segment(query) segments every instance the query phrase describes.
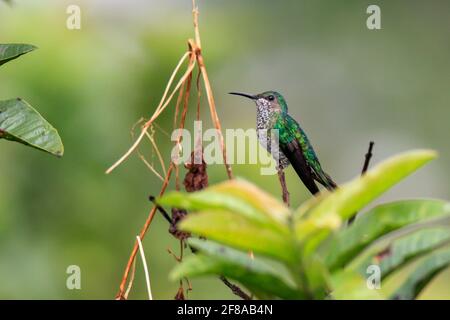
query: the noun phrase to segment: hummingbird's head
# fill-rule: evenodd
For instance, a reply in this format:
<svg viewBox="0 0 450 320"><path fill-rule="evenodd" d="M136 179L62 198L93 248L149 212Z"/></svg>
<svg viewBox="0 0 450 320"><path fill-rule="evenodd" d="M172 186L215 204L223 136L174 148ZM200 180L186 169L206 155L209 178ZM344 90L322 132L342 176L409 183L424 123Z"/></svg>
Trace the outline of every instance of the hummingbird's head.
<svg viewBox="0 0 450 320"><path fill-rule="evenodd" d="M287 113L288 111L287 104L282 95L275 91L267 91L262 93L254 95L251 95L243 93L234 92L230 92L230 94L243 96L250 99L254 100L257 106L261 108L267 108L271 110L269 111L282 112Z"/></svg>

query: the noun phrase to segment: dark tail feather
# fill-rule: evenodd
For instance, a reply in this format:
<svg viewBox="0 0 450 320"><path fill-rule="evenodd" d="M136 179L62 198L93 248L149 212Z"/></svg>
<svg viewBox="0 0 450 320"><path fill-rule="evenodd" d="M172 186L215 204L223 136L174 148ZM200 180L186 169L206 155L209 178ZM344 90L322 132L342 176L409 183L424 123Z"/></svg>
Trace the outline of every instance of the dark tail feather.
<svg viewBox="0 0 450 320"><path fill-rule="evenodd" d="M338 187L337 185L328 174L324 172L324 174L326 178L327 185L325 185L326 188L331 191L337 188Z"/></svg>
<svg viewBox="0 0 450 320"><path fill-rule="evenodd" d="M316 181L317 181L327 189L327 190L332 191L337 188L337 185L328 174L321 170L322 171L316 172L318 171L313 171L313 174Z"/></svg>

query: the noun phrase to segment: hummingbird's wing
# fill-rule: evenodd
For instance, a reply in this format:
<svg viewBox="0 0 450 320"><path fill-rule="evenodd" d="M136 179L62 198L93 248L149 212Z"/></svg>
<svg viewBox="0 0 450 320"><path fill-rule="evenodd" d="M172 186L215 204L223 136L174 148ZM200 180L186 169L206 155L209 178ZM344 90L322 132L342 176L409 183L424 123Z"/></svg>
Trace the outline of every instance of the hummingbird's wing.
<svg viewBox="0 0 450 320"><path fill-rule="evenodd" d="M283 153L288 159L290 163L304 184L313 195L319 193L319 189L315 183L311 170L307 164L298 141L294 139L290 142L286 144L280 144L280 148Z"/></svg>
<svg viewBox="0 0 450 320"><path fill-rule="evenodd" d="M298 136L298 132L295 127L289 126L287 122L283 124L279 123L281 124L275 127L279 130L279 143L280 149L283 153L288 159L290 163L304 184L313 195L317 194L319 190L316 184L315 185L313 174L309 165L303 153L302 147L299 140Z"/></svg>
<svg viewBox="0 0 450 320"><path fill-rule="evenodd" d="M306 134L299 125L291 116L287 115L286 120L289 128L295 128L293 130L300 145L305 159L307 164L310 168L313 178L329 190L334 190L337 186L328 174L324 172L316 154Z"/></svg>

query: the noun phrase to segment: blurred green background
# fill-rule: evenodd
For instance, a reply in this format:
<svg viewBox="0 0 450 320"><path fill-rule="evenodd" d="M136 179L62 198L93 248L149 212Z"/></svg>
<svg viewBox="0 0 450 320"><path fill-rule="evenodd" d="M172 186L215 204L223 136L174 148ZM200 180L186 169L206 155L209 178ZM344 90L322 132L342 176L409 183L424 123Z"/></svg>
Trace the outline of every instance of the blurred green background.
<svg viewBox="0 0 450 320"><path fill-rule="evenodd" d="M32 104L58 129L65 144L65 156L61 159L9 142L0 140L0 298L83 299L110 299L114 297L136 235L144 222L151 207L146 196L158 193L161 183L135 155L110 175L103 173L131 144L130 127L142 116L149 117L156 107L172 69L186 48L186 39L193 36L190 0L99 0L93 1L17 0L12 7L0 2L0 43L29 43L39 46L38 50L0 68L0 99L22 97ZM255 111L252 103L226 94L230 91L260 92L274 88L285 95L292 113L309 135L324 167L340 184L359 174L369 140L376 141L373 164L397 152L415 148L432 148L439 151L440 158L390 191L380 201L416 197L449 198L450 164L449 134L450 68L450 1L276 1L198 0L203 49L223 128L252 128L255 123ZM144 242L155 299L172 299L178 285L169 281L167 275L176 262L167 252L167 247L178 251L178 245L168 233L166 222L157 215ZM190 298L234 298L219 280L211 279L194 280ZM274 195L280 194L277 176L259 176L259 166L233 165L234 173L255 182ZM425 298L450 298L448 270L436 278L420 297ZM371 31L366 28L366 9L369 4L379 4L382 15L382 30ZM309 196L290 168L287 179L294 207ZM73 264L80 265L82 274L82 290L66 289L66 267ZM66 29L68 4L78 4L82 11L82 30ZM146 290L141 264L138 260L135 286L129 298L146 299ZM210 183L226 179L223 166L209 166ZM171 148L170 139L159 130L155 136L167 158ZM171 106L157 123L169 133L172 127ZM201 111L210 124L206 104Z"/></svg>

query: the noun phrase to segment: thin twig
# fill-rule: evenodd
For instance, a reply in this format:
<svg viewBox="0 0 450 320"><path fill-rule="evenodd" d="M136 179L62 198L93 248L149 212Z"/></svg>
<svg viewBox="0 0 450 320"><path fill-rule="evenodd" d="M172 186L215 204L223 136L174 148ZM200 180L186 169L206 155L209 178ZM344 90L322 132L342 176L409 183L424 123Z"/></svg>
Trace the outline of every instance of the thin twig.
<svg viewBox="0 0 450 320"><path fill-rule="evenodd" d="M128 151L115 163L105 173L110 173L130 156L137 148L150 127L171 101L178 89L182 93L186 84L183 113L181 118L180 131L176 144L181 148L180 143L182 138L181 131L184 127L184 123L186 118L191 86L192 73L197 63L199 67L199 79L202 74L205 87L212 120L219 135L223 158L229 180L233 178L231 167L227 162L226 149L220 123L215 104L213 94L201 52L201 47L200 34L198 26L198 9L195 4L195 0L193 0L193 10L195 37L195 42L192 40L188 40L189 50L182 57L173 72L169 80L163 95L159 104L152 116L143 126L140 134ZM134 263L139 247L138 240L134 245L124 272L119 288L117 298L121 299L125 298L125 286L131 269ZM178 166L172 161L171 161L162 185L159 196L163 195L168 185L173 169L178 173ZM167 96L177 73L188 56L190 57L187 68L168 98ZM157 206L153 206L139 235L139 239L143 239L152 221L157 210ZM250 298L238 286L230 284L226 278L224 282L236 294L244 299ZM176 124L178 113L176 106L174 124ZM177 100L181 99L180 94Z"/></svg>
<svg viewBox="0 0 450 320"><path fill-rule="evenodd" d="M199 29L198 20L199 11L197 6L195 0L192 0L192 5L193 9L192 14L193 12L193 18L195 37L195 41L199 49L201 49L201 41Z"/></svg>
<svg viewBox="0 0 450 320"><path fill-rule="evenodd" d="M138 154L138 155L141 160L147 167L150 170L162 181L164 181L164 179L157 171L146 159L139 151Z"/></svg>
<svg viewBox="0 0 450 320"><path fill-rule="evenodd" d="M361 174L361 176L364 176L367 171L369 167L370 161L373 155L372 152L374 144L373 140L369 143L369 147L367 152L365 155L365 159L363 167ZM353 214L348 220L348 222L347 226L350 226L354 221L356 219L357 213Z"/></svg>
<svg viewBox="0 0 450 320"><path fill-rule="evenodd" d="M199 69L198 72L196 81L197 93L197 111L196 118L198 122L200 119L200 114L201 96L201 88L200 84L201 74L201 69Z"/></svg>
<svg viewBox="0 0 450 320"><path fill-rule="evenodd" d="M181 102L183 98L183 94L185 90L185 83L183 83L179 90L179 93L176 104L175 109L173 123L173 129L174 131L177 127L177 124L179 111L179 107Z"/></svg>
<svg viewBox="0 0 450 320"><path fill-rule="evenodd" d="M161 133L165 135L166 137L170 138L171 136L166 130L159 125L157 124L159 123L155 122L151 124L154 125L157 129L161 131ZM180 89L181 91L181 88Z"/></svg>
<svg viewBox="0 0 450 320"><path fill-rule="evenodd" d="M164 161L161 154L159 149L154 139L154 137L147 132L146 131L146 135L150 141L157 155L158 159L160 162L161 167L163 171L164 175L164 177L167 173Z"/></svg>
<svg viewBox="0 0 450 320"><path fill-rule="evenodd" d="M186 78L186 90L184 94L183 109L180 122L179 131L176 141L176 145L178 146L177 160L179 159L179 155L182 149L180 144L183 137L182 132L185 126L185 122L187 115L188 108L192 82L192 73ZM176 190L180 190L179 173L179 168L178 163L175 163L176 174L175 185ZM189 64L194 64L196 58L194 53L193 55L192 53Z"/></svg>
<svg viewBox="0 0 450 320"><path fill-rule="evenodd" d="M140 252L144 270L145 274L146 281L148 294L149 296L149 300L153 300L150 281L145 255L143 247L141 240L139 236L136 236L139 247Z"/></svg>
<svg viewBox="0 0 450 320"><path fill-rule="evenodd" d="M124 295L125 300L127 300L130 292L132 288L134 282L136 267L136 261L134 261L133 264L130 277L129 283L126 291Z"/></svg>
<svg viewBox="0 0 450 320"><path fill-rule="evenodd" d="M233 293L234 294L240 297L244 300L252 300L252 299L249 295L244 292L237 286L228 281L224 276L220 276L220 279Z"/></svg>
<svg viewBox="0 0 450 320"><path fill-rule="evenodd" d="M289 193L287 187L284 170L283 169L279 169L278 171L278 175L282 191L282 198L284 203L289 207L290 205Z"/></svg>
<svg viewBox="0 0 450 320"><path fill-rule="evenodd" d="M131 253L126 267L119 287L119 291L116 297L120 299L124 298L125 287L129 274L131 268L137 253L138 249L138 244L136 240L133 249ZM157 209L157 207L153 206L141 231L139 235L140 239L143 239L153 219ZM172 163L168 169L168 171L163 184L160 192L160 196L163 195L168 185L172 171L174 167Z"/></svg>
<svg viewBox="0 0 450 320"><path fill-rule="evenodd" d="M138 155L141 160L153 174L154 174L162 181L164 181L164 179L159 172L155 169L153 165L148 162L144 155L140 152L139 147L136 150ZM131 136L134 140L134 132L136 127L144 121L144 118L140 118L132 127L131 132ZM164 172L164 176L166 173L167 172Z"/></svg>
<svg viewBox="0 0 450 320"><path fill-rule="evenodd" d="M150 195L149 198L150 201L155 205L158 210L163 216L166 220L167 221L171 224L173 223L173 221L172 219L164 208L160 206L156 203L156 200L154 196Z"/></svg>
<svg viewBox="0 0 450 320"><path fill-rule="evenodd" d="M361 174L362 175L364 175L368 169L370 162L371 159L373 154L372 153L373 148L374 144L374 143L372 140L369 145L369 147L368 151L365 156L365 160Z"/></svg>
<svg viewBox="0 0 450 320"><path fill-rule="evenodd" d="M219 118L217 114L215 103L212 90L209 79L203 59L201 53L197 55L197 59L203 76L204 86L205 84L207 98L210 109L211 117L216 129L218 133L220 145L222 150L222 154L224 163L227 173L229 179L233 179L233 175L231 167L228 163L225 143Z"/></svg>
<svg viewBox="0 0 450 320"><path fill-rule="evenodd" d="M201 43L198 20L199 12L194 0L192 0L193 10L193 15L195 35L195 44L189 41L191 47L196 54L199 70L198 81L201 75L203 76L203 81L205 86L208 103L210 110L211 117L219 136L220 145L222 150L222 154L228 178L233 180L233 176L231 167L228 163L227 158L226 148L219 118L217 114L213 93L201 51ZM252 299L237 286L230 283L226 278L222 276L220 278L224 284L230 288L234 294L245 300L250 300ZM199 114L199 107L198 112Z"/></svg>
<svg viewBox="0 0 450 320"><path fill-rule="evenodd" d="M196 55L200 71L203 77L203 81L205 86L207 98L210 109L211 118L218 133L224 163L227 173L229 179L233 179L232 169L227 160L226 148L219 118L217 114L213 93L204 61L201 50L201 45L200 34L199 29L198 18L199 13L194 0L192 0L193 8L193 15L195 35L195 44L190 39L189 43Z"/></svg>
<svg viewBox="0 0 450 320"><path fill-rule="evenodd" d="M184 81L187 76L193 71L194 65L190 65L185 73L177 85L172 93L166 101L165 101L167 94L178 71L183 63L190 54L190 52L186 52L182 57L173 72L166 87L165 91L159 105L150 119L144 126L141 133L137 139L128 151L115 163L105 172L108 174L110 173L131 155L133 151L137 148L149 127L152 123L159 115L165 108L171 100L175 91L178 90L181 85Z"/></svg>
<svg viewBox="0 0 450 320"><path fill-rule="evenodd" d="M126 282L129 275L130 269L136 256L138 249L138 245L136 241L131 253L126 267L119 287L119 291L117 295L118 299L123 298L124 291ZM192 73L189 73L186 80L187 82L186 97L185 97L183 114L181 119L180 128L184 128L187 110L191 79L192 79ZM139 235L141 239L143 239L153 219L157 209L157 207L153 206L143 227ZM168 185L173 170L175 167L175 163L171 162L169 167L161 189L159 195L159 197L163 195ZM191 56L188 67L195 65L195 58L192 54ZM177 142L178 144L181 138L181 131L178 137Z"/></svg>
<svg viewBox="0 0 450 320"><path fill-rule="evenodd" d="M179 81L175 88L173 90L166 102L160 108L145 125L145 127L146 127L150 126L153 122L161 113L167 106L170 102L177 91L186 80L189 76L192 76L192 72L195 67L195 59L193 62L189 64L187 69L183 76Z"/></svg>

